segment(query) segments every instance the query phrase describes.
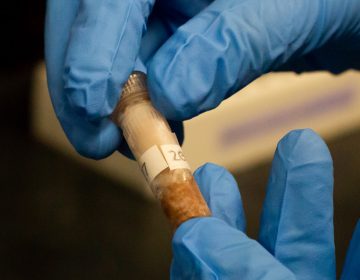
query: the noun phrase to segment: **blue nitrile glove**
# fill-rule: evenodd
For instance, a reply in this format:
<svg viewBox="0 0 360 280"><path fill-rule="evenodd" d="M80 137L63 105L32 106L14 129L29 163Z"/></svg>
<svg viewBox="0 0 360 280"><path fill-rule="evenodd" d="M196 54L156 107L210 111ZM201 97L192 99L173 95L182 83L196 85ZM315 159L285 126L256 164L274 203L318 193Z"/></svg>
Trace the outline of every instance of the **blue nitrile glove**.
<svg viewBox="0 0 360 280"><path fill-rule="evenodd" d="M275 70L292 70L299 71L325 69L337 73L350 68L360 68L360 0L215 0L211 5L180 27L170 39L166 41L155 55L148 66L148 73L152 101L169 119L180 120L188 119L215 107L228 97L264 73ZM185 5L191 6L190 1L183 1Z"/></svg>
<svg viewBox="0 0 360 280"><path fill-rule="evenodd" d="M118 148L121 141L121 133L108 118L118 100L122 86L134 68L143 67L134 64L138 56L147 65L151 97L157 108L171 120L184 120L215 107L224 99L262 74L271 70L288 69L300 71L315 69L328 69L335 72L360 65L359 49L360 45L360 2L356 0L207 0L157 0L154 6L155 0L112 0L104 1L82 0L48 0L46 27L46 58L49 88L56 113L70 141L81 154L95 158L105 157Z"/></svg>
<svg viewBox="0 0 360 280"><path fill-rule="evenodd" d="M235 180L225 169L209 163L195 171L195 177L203 195L212 211L213 217L191 219L179 226L173 238L173 253L174 257L171 269L171 279L220 279L224 280L233 279L251 280L262 279L278 280L289 279L305 279L328 280L336 278L333 218L333 173L332 160L326 145L320 137L310 129L293 131L283 138L278 145L274 158L262 214L259 237L258 241L250 239L245 233L245 218L240 194ZM349 249L342 279L360 279L360 224L359 222Z"/></svg>
<svg viewBox="0 0 360 280"><path fill-rule="evenodd" d="M165 5L160 3L149 20L147 36L141 41L149 15L154 5L155 0L110 0L106 1L86 0L48 0L45 37L46 61L49 90L56 113L67 136L78 152L83 155L94 158L103 158L115 151L121 143L121 133L114 123L109 120L109 116L112 112L120 97L121 88L133 69L146 71L141 61L145 63L151 58L153 53L171 33L171 27L184 22L182 14L171 16L162 11ZM177 133L180 143L182 136L182 125L178 122L169 123ZM119 148L124 152L124 146ZM140 44L142 48L139 55Z"/></svg>

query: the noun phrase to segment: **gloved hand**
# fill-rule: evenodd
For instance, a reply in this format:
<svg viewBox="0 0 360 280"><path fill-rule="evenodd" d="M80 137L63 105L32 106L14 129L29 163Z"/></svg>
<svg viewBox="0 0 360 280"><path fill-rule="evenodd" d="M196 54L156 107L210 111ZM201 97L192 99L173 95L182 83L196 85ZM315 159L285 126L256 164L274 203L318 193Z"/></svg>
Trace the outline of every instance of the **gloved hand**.
<svg viewBox="0 0 360 280"><path fill-rule="evenodd" d="M180 120L188 119L217 106L225 99L264 73L275 70L293 70L298 71L326 69L336 73L351 68L360 68L360 1L356 0L216 0L193 18L180 27L170 39L166 41L155 55L148 66L148 73L152 101L169 119Z"/></svg>
<svg viewBox="0 0 360 280"><path fill-rule="evenodd" d="M102 158L112 153L121 144L121 134L117 128L108 118L118 101L122 86L134 68L145 71L147 66L151 98L157 108L171 120L184 120L217 106L221 101L264 73L282 68L301 71L311 69L327 69L338 72L348 68L360 66L360 2L356 0L196 0L157 0L154 6L155 0L114 0L104 1L82 0L48 0L45 39L48 84L56 113L68 137L79 153L94 158ZM176 123L180 132L181 125Z"/></svg>
<svg viewBox="0 0 360 280"><path fill-rule="evenodd" d="M121 133L109 118L120 97L121 88L133 70L147 71L142 63L147 63L157 49L166 38L170 36L172 26L178 25L185 21L182 14L172 16L167 13L172 11L163 6L168 5L166 1L160 1L147 25L147 20L154 5L155 0L113 0L105 1L83 0L47 0L47 9L45 39L45 50L48 84L53 105L57 116L68 138L80 154L97 159L105 157L110 154L118 148L123 151L126 147L121 145ZM169 123L177 133L180 143L182 136L182 124L178 122ZM142 34L148 29L146 36L142 39ZM139 53L141 44L141 55Z"/></svg>
<svg viewBox="0 0 360 280"><path fill-rule="evenodd" d="M181 225L175 233L173 240L173 261L171 269L171 279L240 279L244 280L267 279L275 280L288 279L336 279L333 216L333 175L332 159L325 143L311 129L293 131L283 138L278 145L273 162L261 219L259 240L255 241L246 236L244 211L237 185L231 174L224 169L212 164L207 164L196 171L195 177L205 198L213 213L213 217L191 219ZM355 280L360 278L360 221L353 236L341 278Z"/></svg>

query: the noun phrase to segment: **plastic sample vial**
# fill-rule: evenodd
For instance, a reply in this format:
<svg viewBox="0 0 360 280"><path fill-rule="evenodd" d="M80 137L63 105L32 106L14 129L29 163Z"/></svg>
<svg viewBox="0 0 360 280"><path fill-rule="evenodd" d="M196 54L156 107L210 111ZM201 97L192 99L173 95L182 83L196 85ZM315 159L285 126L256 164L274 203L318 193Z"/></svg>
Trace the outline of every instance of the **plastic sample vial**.
<svg viewBox="0 0 360 280"><path fill-rule="evenodd" d="M175 133L172 132L165 118L153 106L149 98L146 83L146 75L141 72L133 72L130 76L122 91L121 99L114 112L112 118L117 125L122 129L124 137L139 165L140 169L154 194L160 203L173 228L177 228L182 222L194 217L211 216L210 210L202 196L176 137Z"/></svg>

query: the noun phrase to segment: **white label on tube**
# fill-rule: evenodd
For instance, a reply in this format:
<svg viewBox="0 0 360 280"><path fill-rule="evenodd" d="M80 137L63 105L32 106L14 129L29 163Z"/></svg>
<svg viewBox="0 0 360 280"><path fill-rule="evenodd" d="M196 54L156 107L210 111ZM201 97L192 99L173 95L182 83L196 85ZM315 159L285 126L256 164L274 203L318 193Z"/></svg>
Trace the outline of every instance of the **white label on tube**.
<svg viewBox="0 0 360 280"><path fill-rule="evenodd" d="M186 160L181 148L179 145L172 144L169 144L165 145L161 145L161 149L164 156L168 165L170 170L179 169L189 169L190 171L190 167Z"/></svg>
<svg viewBox="0 0 360 280"><path fill-rule="evenodd" d="M140 168L142 172L148 183L149 183L162 171L168 167L168 165L161 152L158 147L154 145L150 148L140 157L139 162Z"/></svg>

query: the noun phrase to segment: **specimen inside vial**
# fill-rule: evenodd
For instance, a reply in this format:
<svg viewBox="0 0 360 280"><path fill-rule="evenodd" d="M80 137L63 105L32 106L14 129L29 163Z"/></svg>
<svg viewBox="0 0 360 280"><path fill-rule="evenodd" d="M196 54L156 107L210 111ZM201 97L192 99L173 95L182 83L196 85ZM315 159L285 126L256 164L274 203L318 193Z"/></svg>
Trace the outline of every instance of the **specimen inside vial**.
<svg viewBox="0 0 360 280"><path fill-rule="evenodd" d="M182 222L194 217L210 216L210 211L204 199L201 194L177 139L175 134L171 130L166 120L152 105L149 98L146 83L146 77L144 73L140 72L133 72L124 86L120 102L113 114L113 119L122 130L125 138L129 146L139 165L140 169L147 181L156 197L160 202L163 209L170 222L174 228L178 227Z"/></svg>

